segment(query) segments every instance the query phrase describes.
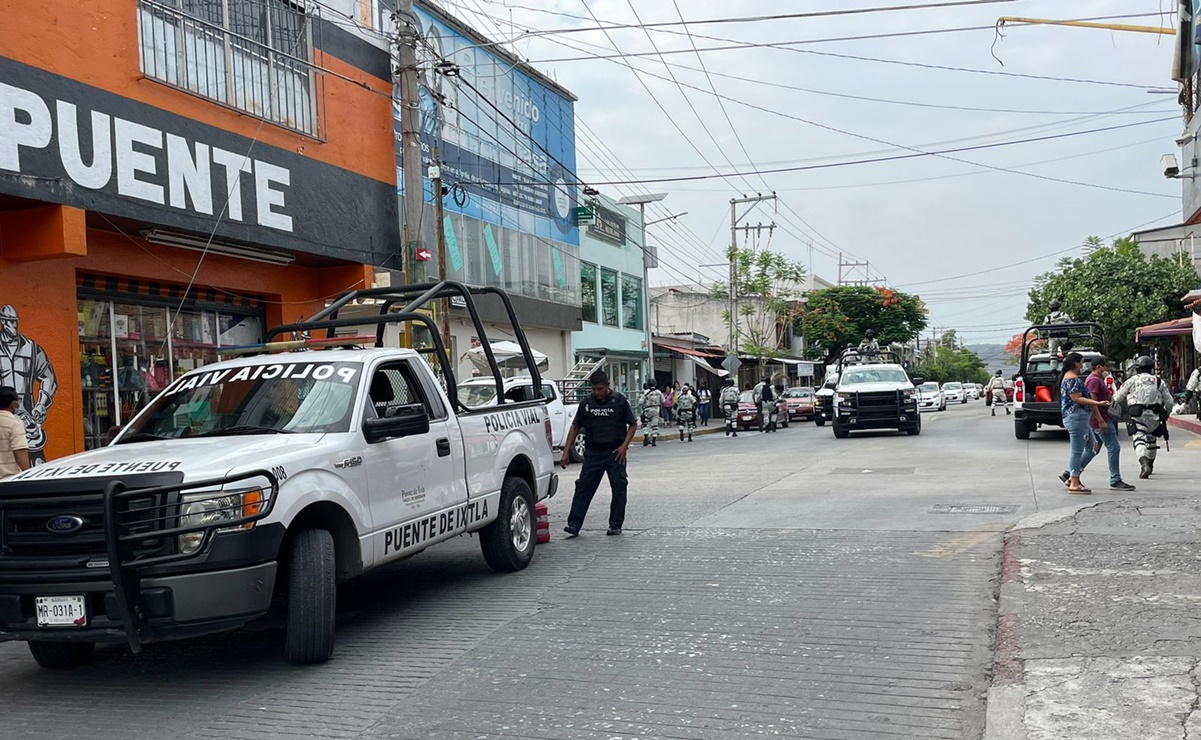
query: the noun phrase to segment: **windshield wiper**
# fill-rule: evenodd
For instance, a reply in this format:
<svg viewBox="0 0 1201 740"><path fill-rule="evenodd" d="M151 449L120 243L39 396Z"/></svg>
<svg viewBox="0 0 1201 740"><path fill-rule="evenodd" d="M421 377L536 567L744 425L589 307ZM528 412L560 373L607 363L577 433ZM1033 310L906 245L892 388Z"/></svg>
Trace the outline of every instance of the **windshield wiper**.
<svg viewBox="0 0 1201 740"><path fill-rule="evenodd" d="M167 439L166 437L146 432L140 432L123 438L117 443L122 444L146 441L155 441Z"/></svg>
<svg viewBox="0 0 1201 740"><path fill-rule="evenodd" d="M259 434L289 434L296 433L292 430L284 429L255 425L237 425L229 427L211 430L193 435L195 437L232 436L236 435Z"/></svg>

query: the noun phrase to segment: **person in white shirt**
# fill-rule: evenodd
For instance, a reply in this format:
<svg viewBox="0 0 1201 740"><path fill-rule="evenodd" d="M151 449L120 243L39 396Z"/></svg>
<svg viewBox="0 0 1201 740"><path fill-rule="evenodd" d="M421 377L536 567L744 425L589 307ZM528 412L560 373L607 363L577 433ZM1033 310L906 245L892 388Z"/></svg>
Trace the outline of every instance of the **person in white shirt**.
<svg viewBox="0 0 1201 740"><path fill-rule="evenodd" d="M13 386L0 386L0 478L16 474L29 468L31 464L25 425L15 414L20 407L20 398Z"/></svg>

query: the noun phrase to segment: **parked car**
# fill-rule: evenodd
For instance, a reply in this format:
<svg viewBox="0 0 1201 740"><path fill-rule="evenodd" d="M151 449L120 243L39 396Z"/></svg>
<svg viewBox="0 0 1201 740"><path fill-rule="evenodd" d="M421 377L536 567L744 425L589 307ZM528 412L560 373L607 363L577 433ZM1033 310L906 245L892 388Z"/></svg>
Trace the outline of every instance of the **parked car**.
<svg viewBox="0 0 1201 740"><path fill-rule="evenodd" d="M760 414L757 404L754 403L753 390L745 390L740 395L737 419L737 426L743 430L758 429L760 425ZM777 398L777 422L780 427L787 428L789 419L786 398Z"/></svg>
<svg viewBox="0 0 1201 740"><path fill-rule="evenodd" d="M934 382L927 382L920 385L918 389L919 397L919 409L929 409L943 411L946 409L946 399L938 383Z"/></svg>
<svg viewBox="0 0 1201 740"><path fill-rule="evenodd" d="M957 403L962 404L967 402L966 392L962 384L957 382L946 382L940 387L943 392L944 398L947 403Z"/></svg>
<svg viewBox="0 0 1201 740"><path fill-rule="evenodd" d="M978 400L980 397L982 387L977 384L973 383L969 383L964 385L967 400Z"/></svg>
<svg viewBox="0 0 1201 740"><path fill-rule="evenodd" d="M809 387L787 389L783 395L789 420L797 419L812 420L815 414L816 398L814 389Z"/></svg>
<svg viewBox="0 0 1201 740"><path fill-rule="evenodd" d="M554 494L558 483L551 446L551 421L542 396L474 411L462 407L450 371L436 373L423 354L404 348L323 349L322 339L280 343L295 351L273 352L272 338L327 328L327 317L363 294L351 291L306 322L272 328L258 354L210 364L177 378L123 428L112 444L24 471L0 481L0 640L25 640L39 665L57 669L90 661L97 643L125 643L137 654L144 644L234 630L279 611L285 628L284 652L292 663L320 663L332 656L339 584L463 534L476 534L485 563L496 571L521 571L535 555L537 502ZM472 295L499 296L526 356L531 353L505 293L444 283L426 299L424 285L369 297L426 307L433 299L458 295L476 316ZM438 368L452 366L441 347L437 348ZM501 380L501 368L491 362L493 382Z"/></svg>

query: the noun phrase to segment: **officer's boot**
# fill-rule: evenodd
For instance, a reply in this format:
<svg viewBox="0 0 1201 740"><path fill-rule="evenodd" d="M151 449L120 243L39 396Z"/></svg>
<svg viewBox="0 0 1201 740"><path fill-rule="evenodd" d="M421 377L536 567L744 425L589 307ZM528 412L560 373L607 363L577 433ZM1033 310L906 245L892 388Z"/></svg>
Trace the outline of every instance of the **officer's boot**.
<svg viewBox="0 0 1201 740"><path fill-rule="evenodd" d="M992 409L991 414L994 418L996 415L995 410L995 406Z"/></svg>
<svg viewBox="0 0 1201 740"><path fill-rule="evenodd" d="M1140 468L1140 472L1139 476L1141 479L1145 479L1149 478L1152 472L1152 462L1146 457L1144 456L1139 458Z"/></svg>
<svg viewBox="0 0 1201 740"><path fill-rule="evenodd" d="M1006 415L1011 415L1011 411L1009 406L1007 405L1006 404L1005 409Z"/></svg>
<svg viewBox="0 0 1201 740"><path fill-rule="evenodd" d="M679 429L679 438L682 443L684 440L685 431L683 426L682 425Z"/></svg>
<svg viewBox="0 0 1201 740"><path fill-rule="evenodd" d="M1155 458L1151 458L1147 458L1147 463L1148 475L1153 474L1154 465L1155 461Z"/></svg>

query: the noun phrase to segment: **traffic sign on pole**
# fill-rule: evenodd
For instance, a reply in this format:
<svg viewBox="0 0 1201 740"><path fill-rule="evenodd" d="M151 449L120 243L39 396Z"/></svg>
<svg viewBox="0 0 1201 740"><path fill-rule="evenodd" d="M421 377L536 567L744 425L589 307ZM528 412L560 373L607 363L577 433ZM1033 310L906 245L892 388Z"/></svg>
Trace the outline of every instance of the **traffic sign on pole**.
<svg viewBox="0 0 1201 740"><path fill-rule="evenodd" d="M722 361L722 367L730 373L735 374L741 365L741 362L737 356L730 354Z"/></svg>

